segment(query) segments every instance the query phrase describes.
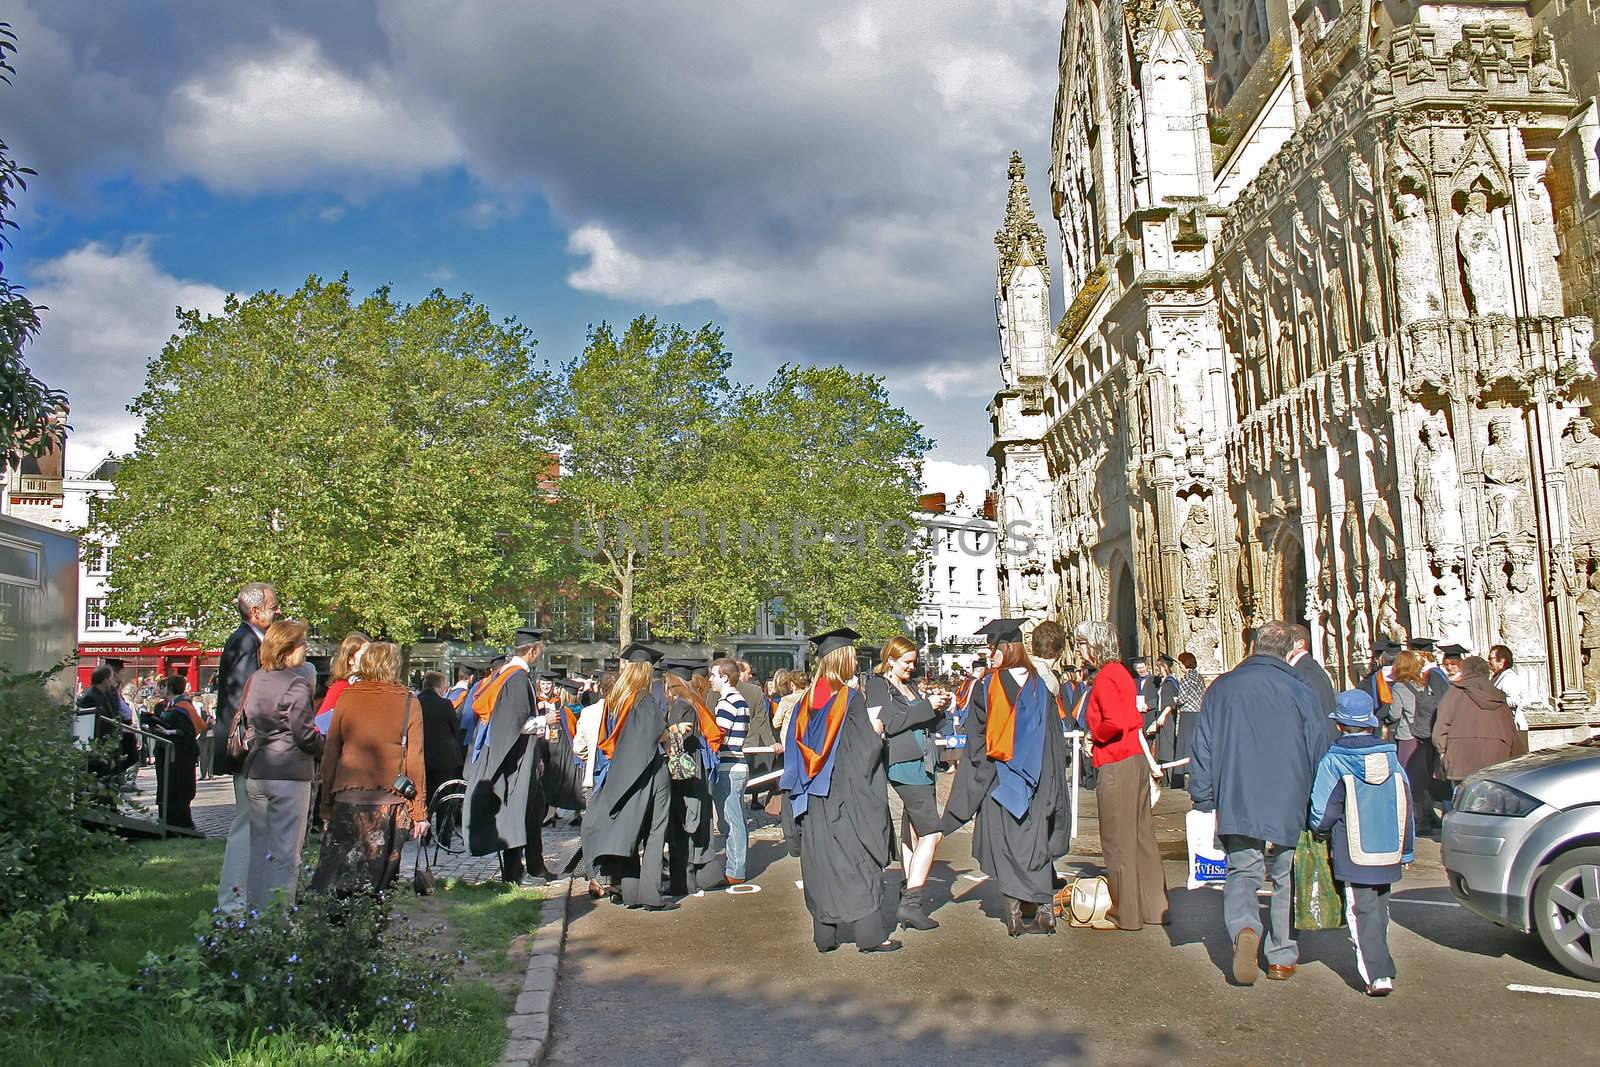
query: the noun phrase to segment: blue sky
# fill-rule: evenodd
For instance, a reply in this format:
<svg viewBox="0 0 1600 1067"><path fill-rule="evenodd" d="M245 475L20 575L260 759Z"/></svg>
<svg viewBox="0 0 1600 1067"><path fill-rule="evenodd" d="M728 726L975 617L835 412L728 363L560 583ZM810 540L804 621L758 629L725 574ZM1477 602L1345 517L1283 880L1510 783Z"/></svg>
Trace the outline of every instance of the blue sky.
<svg viewBox="0 0 1600 1067"><path fill-rule="evenodd" d="M732 5L684 0L503 3L498 0L376 0L209 3L202 0L10 0L5 13L21 40L14 87L0 87L0 136L35 170L6 269L51 309L29 361L74 398L74 469L131 444L135 428L123 409L171 328L174 305L216 309L227 291L294 288L308 275L348 272L359 291L390 283L401 298L461 290L530 326L552 363L575 355L589 323L648 314L724 327L740 379L760 382L782 361L836 362L886 375L891 393L938 439L929 488L971 491L988 481L986 400L999 380L993 316L994 233L1004 210L1006 157L1020 147L1042 195L1062 0L819 0L803 5Z"/></svg>

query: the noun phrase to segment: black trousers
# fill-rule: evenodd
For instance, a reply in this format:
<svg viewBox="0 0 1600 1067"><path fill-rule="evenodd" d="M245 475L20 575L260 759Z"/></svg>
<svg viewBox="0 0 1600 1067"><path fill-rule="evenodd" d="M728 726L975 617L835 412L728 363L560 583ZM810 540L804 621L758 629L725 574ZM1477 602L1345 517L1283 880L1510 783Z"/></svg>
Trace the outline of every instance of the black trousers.
<svg viewBox="0 0 1600 1067"><path fill-rule="evenodd" d="M526 872L539 875L546 871L542 833L544 820L548 809L544 786L544 756L542 750L534 759L532 779L529 784L525 820L525 846L501 851L501 857L504 881L519 881Z"/></svg>
<svg viewBox="0 0 1600 1067"><path fill-rule="evenodd" d="M164 822L180 828L194 828L191 806L196 792L196 755L176 754L165 760L158 752L157 773L157 795L158 809Z"/></svg>

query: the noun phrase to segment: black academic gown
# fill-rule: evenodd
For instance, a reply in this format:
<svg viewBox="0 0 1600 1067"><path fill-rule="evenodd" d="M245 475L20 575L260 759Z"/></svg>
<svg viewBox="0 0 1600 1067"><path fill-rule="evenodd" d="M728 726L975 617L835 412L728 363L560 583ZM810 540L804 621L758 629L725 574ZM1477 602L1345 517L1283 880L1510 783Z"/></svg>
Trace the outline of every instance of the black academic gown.
<svg viewBox="0 0 1600 1067"><path fill-rule="evenodd" d="M835 759L828 796L810 798L808 808L796 822L800 840L800 861L805 902L813 918L815 944L824 951L852 938L859 948L881 945L892 929L892 920L884 915L883 871L889 864L894 845L888 801L884 743L872 726L864 694L852 688L836 745ZM801 759L794 735L800 711L797 707L786 726L785 751L788 759Z"/></svg>
<svg viewBox="0 0 1600 1067"><path fill-rule="evenodd" d="M640 694L623 725L603 782L592 794L581 827L582 849L594 872L621 892L623 904L657 906L663 903L660 884L670 805L670 784L659 742L666 723L665 708L659 694L647 691ZM610 710L601 725L601 737L608 735L613 721Z"/></svg>
<svg viewBox="0 0 1600 1067"><path fill-rule="evenodd" d="M669 887L672 894L681 896L715 887L723 879L724 867L718 860L712 829L713 802L705 768L706 763L716 766L716 758L706 759L703 754L710 751L694 706L680 697L667 700L667 725L688 724L693 728L685 741L685 750L699 759L702 775L687 779L669 779L670 809L667 831Z"/></svg>
<svg viewBox="0 0 1600 1067"><path fill-rule="evenodd" d="M1177 680L1169 676L1159 682L1157 689L1156 711L1153 717L1147 716L1147 721L1153 721L1165 712L1166 717L1157 731L1149 740L1153 755L1158 763L1166 763L1177 759L1179 717Z"/></svg>
<svg viewBox="0 0 1600 1067"><path fill-rule="evenodd" d="M1065 743L1053 699L1047 706L1040 780L1025 814L1019 821L992 796L997 780L996 763L988 758L985 745L988 685L995 684L998 675L992 674L972 690L967 711L967 744L947 801L943 830L948 834L975 817L972 852L982 871L994 880L1003 896L1025 902L1044 904L1054 899L1054 860L1071 851L1069 794L1064 774L1049 773L1066 763ZM1015 700L1020 687L1008 693Z"/></svg>
<svg viewBox="0 0 1600 1067"><path fill-rule="evenodd" d="M509 679L498 692L489 720L479 728L488 730L488 739L466 769L467 792L464 815L470 853L477 856L523 848L534 842L542 847L540 830L544 809L540 769L543 741L520 730L534 712L530 672L520 671L520 677Z"/></svg>

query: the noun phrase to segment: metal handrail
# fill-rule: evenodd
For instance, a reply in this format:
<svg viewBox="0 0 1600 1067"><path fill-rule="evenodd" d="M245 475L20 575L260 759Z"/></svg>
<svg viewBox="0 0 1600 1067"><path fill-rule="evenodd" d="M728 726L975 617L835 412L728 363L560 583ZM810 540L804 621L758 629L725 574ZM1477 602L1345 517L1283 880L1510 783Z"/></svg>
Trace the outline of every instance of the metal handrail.
<svg viewBox="0 0 1600 1067"><path fill-rule="evenodd" d="M159 750L162 763L161 774L168 783L170 793L171 779L171 763L175 753L175 741L171 738L152 733L118 718L96 713L96 718L112 725L123 732L149 739L164 747ZM169 835L170 826L166 817L166 812L162 811L158 802L156 821L162 840Z"/></svg>

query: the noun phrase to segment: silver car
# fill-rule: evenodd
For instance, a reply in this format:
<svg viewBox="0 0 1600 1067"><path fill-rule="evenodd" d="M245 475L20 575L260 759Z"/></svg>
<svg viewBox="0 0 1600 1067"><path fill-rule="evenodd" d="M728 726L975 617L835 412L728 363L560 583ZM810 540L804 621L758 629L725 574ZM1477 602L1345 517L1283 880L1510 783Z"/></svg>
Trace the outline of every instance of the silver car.
<svg viewBox="0 0 1600 1067"><path fill-rule="evenodd" d="M1487 768L1463 782L1454 808L1444 819L1441 839L1443 861L1453 894L1469 909L1498 924L1537 935L1562 967L1581 978L1600 982L1600 737L1534 753Z"/></svg>

